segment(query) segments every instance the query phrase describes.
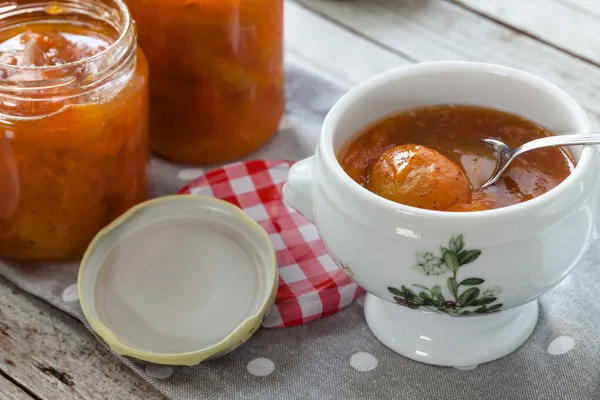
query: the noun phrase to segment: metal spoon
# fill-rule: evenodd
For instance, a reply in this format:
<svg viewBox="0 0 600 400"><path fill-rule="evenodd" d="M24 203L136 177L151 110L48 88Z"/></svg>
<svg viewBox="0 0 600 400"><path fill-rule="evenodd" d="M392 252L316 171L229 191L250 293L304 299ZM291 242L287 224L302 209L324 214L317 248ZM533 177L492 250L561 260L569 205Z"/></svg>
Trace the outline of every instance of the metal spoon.
<svg viewBox="0 0 600 400"><path fill-rule="evenodd" d="M496 168L492 176L480 187L483 189L497 182L504 173L515 158L526 152L537 149L548 147L579 145L596 145L600 144L600 133L590 133L586 134L558 135L534 140L524 144L512 150L503 142L495 139L481 139L484 143L493 149L495 158L499 160Z"/></svg>

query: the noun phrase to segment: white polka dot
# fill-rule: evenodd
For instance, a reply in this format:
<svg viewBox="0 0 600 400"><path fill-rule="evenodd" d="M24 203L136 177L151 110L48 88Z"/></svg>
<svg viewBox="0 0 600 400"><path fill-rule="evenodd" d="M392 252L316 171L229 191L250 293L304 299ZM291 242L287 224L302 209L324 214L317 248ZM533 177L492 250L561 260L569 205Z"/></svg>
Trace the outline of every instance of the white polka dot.
<svg viewBox="0 0 600 400"><path fill-rule="evenodd" d="M203 175L204 173L205 172L201 169L197 168L192 168L188 169L184 169L180 171L178 175L179 179L186 181L192 180L197 178Z"/></svg>
<svg viewBox="0 0 600 400"><path fill-rule="evenodd" d="M574 338L567 336L560 336L553 340L548 347L547 351L552 355L560 355L568 352L574 348Z"/></svg>
<svg viewBox="0 0 600 400"><path fill-rule="evenodd" d="M265 358L257 358L248 363L247 368L248 372L253 375L262 377L270 375L274 371L275 367L274 363L270 360Z"/></svg>
<svg viewBox="0 0 600 400"><path fill-rule="evenodd" d="M165 379L170 377L173 373L173 368L169 367L164 367L150 364L146 366L145 370L148 375L153 378L160 379Z"/></svg>
<svg viewBox="0 0 600 400"><path fill-rule="evenodd" d="M78 300L79 300L78 289L78 288L77 284L73 284L64 289L64 290L62 294L62 298L64 302L74 302Z"/></svg>
<svg viewBox="0 0 600 400"><path fill-rule="evenodd" d="M356 301L357 304L362 307L364 306L365 294L364 294L360 296Z"/></svg>
<svg viewBox="0 0 600 400"><path fill-rule="evenodd" d="M378 364L378 360L371 354L366 352L357 352L351 356L350 361L350 365L356 370L361 372L365 372L370 371L376 368Z"/></svg>
<svg viewBox="0 0 600 400"><path fill-rule="evenodd" d="M284 116L281 121L278 128L280 130L288 130L294 127L294 120L289 116Z"/></svg>
<svg viewBox="0 0 600 400"><path fill-rule="evenodd" d="M469 366L465 366L455 367L455 369L466 371L473 370L479 366L477 365L473 365Z"/></svg>

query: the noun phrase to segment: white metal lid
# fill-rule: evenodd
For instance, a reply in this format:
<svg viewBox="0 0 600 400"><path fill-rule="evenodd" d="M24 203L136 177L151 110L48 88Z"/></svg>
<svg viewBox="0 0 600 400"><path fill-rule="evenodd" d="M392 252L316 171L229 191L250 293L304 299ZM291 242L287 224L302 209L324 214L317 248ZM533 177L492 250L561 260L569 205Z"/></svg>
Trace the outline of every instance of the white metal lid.
<svg viewBox="0 0 600 400"><path fill-rule="evenodd" d="M277 284L277 268L271 241L262 228L236 207L226 202L207 197L183 195L155 199L135 207L100 233L91 244L83 260L79 278L80 299L86 316L92 327L117 353L164 364L193 364L213 355L229 351L246 340L259 326L265 313L273 303Z"/></svg>

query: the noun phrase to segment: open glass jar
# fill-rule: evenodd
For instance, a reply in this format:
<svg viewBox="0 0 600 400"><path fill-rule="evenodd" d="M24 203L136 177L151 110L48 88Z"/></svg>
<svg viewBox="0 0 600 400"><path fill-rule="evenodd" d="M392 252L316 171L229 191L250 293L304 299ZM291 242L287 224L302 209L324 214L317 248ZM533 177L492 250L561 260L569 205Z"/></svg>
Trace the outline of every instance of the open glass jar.
<svg viewBox="0 0 600 400"><path fill-rule="evenodd" d="M285 107L282 41L283 0L126 0L139 30L139 42L148 58L150 67L151 115L151 147L159 155L175 162L192 163L207 163L228 161L260 148L275 132Z"/></svg>
<svg viewBox="0 0 600 400"><path fill-rule="evenodd" d="M60 1L18 1L0 5L0 177L0 256L23 260L52 260L76 258L81 255L95 234L128 208L146 199L149 194L148 95L148 69L146 59L136 44L136 32L128 11L121 0L64 0Z"/></svg>

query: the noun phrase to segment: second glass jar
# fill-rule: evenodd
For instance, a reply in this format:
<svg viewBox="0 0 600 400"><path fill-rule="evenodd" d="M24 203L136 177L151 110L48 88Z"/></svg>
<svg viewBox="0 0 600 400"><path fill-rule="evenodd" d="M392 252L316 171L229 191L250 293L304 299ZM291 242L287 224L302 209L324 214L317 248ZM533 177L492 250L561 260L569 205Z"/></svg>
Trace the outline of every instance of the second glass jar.
<svg viewBox="0 0 600 400"><path fill-rule="evenodd" d="M139 29L139 43L147 55L150 67L151 111L150 115L151 147L157 154L171 161L185 163L203 163L224 162L244 155L259 148L275 133L285 107L282 46L283 36L283 0L126 0Z"/></svg>

